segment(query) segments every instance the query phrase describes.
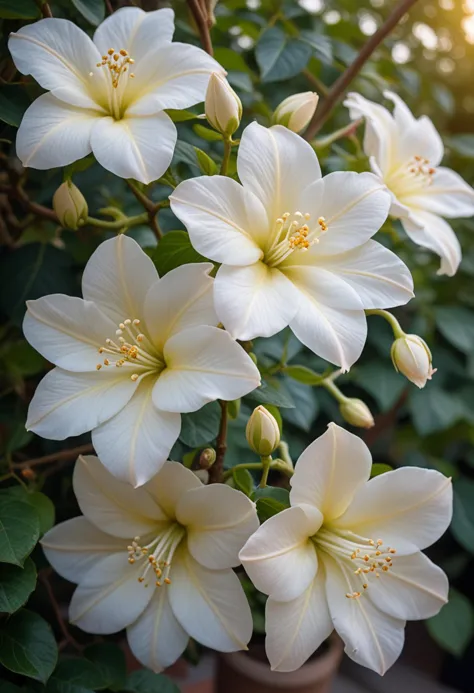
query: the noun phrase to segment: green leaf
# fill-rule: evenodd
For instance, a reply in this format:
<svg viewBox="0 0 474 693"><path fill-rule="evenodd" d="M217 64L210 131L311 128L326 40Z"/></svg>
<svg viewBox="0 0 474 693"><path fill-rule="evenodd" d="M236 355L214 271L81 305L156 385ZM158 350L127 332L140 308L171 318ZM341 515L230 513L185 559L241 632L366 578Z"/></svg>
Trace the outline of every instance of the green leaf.
<svg viewBox="0 0 474 693"><path fill-rule="evenodd" d="M13 613L24 605L35 588L36 582L36 568L34 563L29 557L25 563L23 568L15 565L2 565L0 573L0 612Z"/></svg>
<svg viewBox="0 0 474 693"><path fill-rule="evenodd" d="M194 147L201 172L209 176L215 175L218 171L217 165L205 152L198 148Z"/></svg>
<svg viewBox="0 0 474 693"><path fill-rule="evenodd" d="M89 660L94 663L100 672L105 683L105 687L115 690L123 690L125 686L126 676L126 662L124 653L122 649L113 643L99 643L88 646L84 651L84 656Z"/></svg>
<svg viewBox="0 0 474 693"><path fill-rule="evenodd" d="M40 533L39 519L36 510L21 498L13 496L6 492L0 492L0 562L10 563L21 567L25 559L37 543Z"/></svg>
<svg viewBox="0 0 474 693"><path fill-rule="evenodd" d="M95 663L84 658L62 658L50 678L46 688L47 693L88 693L108 687L108 679L105 678L102 671Z"/></svg>
<svg viewBox="0 0 474 693"><path fill-rule="evenodd" d="M207 260L197 252L191 244L188 233L184 231L178 230L166 233L159 243L154 253L152 258L160 276L164 276L169 271L184 264L197 263Z"/></svg>
<svg viewBox="0 0 474 693"><path fill-rule="evenodd" d="M474 350L474 312L462 307L448 306L443 306L435 309L435 317L437 328L446 339L453 345L463 352L470 355Z"/></svg>
<svg viewBox="0 0 474 693"><path fill-rule="evenodd" d="M241 53L239 53L232 49L227 47L217 47L214 52L214 59L227 71L232 71L249 72L250 70Z"/></svg>
<svg viewBox="0 0 474 693"><path fill-rule="evenodd" d="M22 609L5 622L0 630L0 663L9 670L37 680L45 684L56 665L58 653L56 642L50 625L36 613Z"/></svg>
<svg viewBox="0 0 474 693"><path fill-rule="evenodd" d="M397 373L391 364L389 365L375 361L375 362L354 368L354 381L374 398L382 411L386 411L392 407L400 397L402 393L407 386L407 381L401 374Z"/></svg>
<svg viewBox="0 0 474 693"><path fill-rule="evenodd" d="M182 163L187 164L192 170L195 169L197 173L199 166L195 149L191 144L182 140L178 140L175 147L172 163L172 166Z"/></svg>
<svg viewBox="0 0 474 693"><path fill-rule="evenodd" d="M55 522L55 508L53 502L44 494L40 492L34 492L25 494L25 500L36 510L39 520L40 535L42 536L54 526Z"/></svg>
<svg viewBox="0 0 474 693"><path fill-rule="evenodd" d="M15 127L19 126L25 112L31 102L23 87L16 85L7 85L2 87L0 94L0 120Z"/></svg>
<svg viewBox="0 0 474 693"><path fill-rule="evenodd" d="M191 413L182 415L182 425L179 439L186 445L192 448L196 448L204 445L214 440L217 436L220 424L221 414L221 409L217 402L211 402L198 411Z"/></svg>
<svg viewBox="0 0 474 693"><path fill-rule="evenodd" d="M187 110L165 109L165 112L171 119L174 123L184 122L198 118L198 115Z"/></svg>
<svg viewBox="0 0 474 693"><path fill-rule="evenodd" d="M461 478L454 483L454 495L453 516L451 526L451 530L454 536L461 546L474 555L474 481L467 478Z"/></svg>
<svg viewBox="0 0 474 693"><path fill-rule="evenodd" d="M474 612L472 604L468 598L453 588L451 588L449 594L449 601L441 610L437 615L427 620L426 624L429 632L436 642L445 650L455 656L460 657L462 656L474 633Z"/></svg>
<svg viewBox="0 0 474 693"><path fill-rule="evenodd" d="M105 14L105 5L104 0L72 0L73 4L80 13L88 22L94 26L96 26L104 20Z"/></svg>
<svg viewBox="0 0 474 693"><path fill-rule="evenodd" d="M11 19L33 19L39 17L39 9L34 0L0 0L0 18Z"/></svg>
<svg viewBox="0 0 474 693"><path fill-rule="evenodd" d="M390 465L382 463L374 463L372 465L370 478L373 478L387 472L392 471L393 468Z"/></svg>
<svg viewBox="0 0 474 693"><path fill-rule="evenodd" d="M65 252L51 246L40 243L31 243L10 252L4 252L0 259L0 310L16 324L20 325L24 316L26 300L35 299L48 294L55 293L76 294L76 283L72 266L72 258Z"/></svg>
<svg viewBox="0 0 474 693"><path fill-rule="evenodd" d="M288 376L300 383L313 386L319 385L326 376L322 376L306 366L298 365L291 365L286 367L285 367L283 372Z"/></svg>
<svg viewBox="0 0 474 693"><path fill-rule="evenodd" d="M409 402L409 407L416 431L423 437L432 433L444 430L454 424L458 419L463 418L464 414L462 403L455 395L442 390L431 383L421 391L414 388L410 391Z"/></svg>
<svg viewBox="0 0 474 693"><path fill-rule="evenodd" d="M63 176L65 180L70 180L73 176L77 174L85 171L91 167L96 161L94 156L95 155L91 154L70 164L64 168Z"/></svg>
<svg viewBox="0 0 474 693"><path fill-rule="evenodd" d="M263 32L255 48L255 56L260 70L262 81L267 82L272 82L286 80L299 74L306 66L312 54L312 47L303 41L286 36L284 32L277 27L272 27Z"/></svg>
<svg viewBox="0 0 474 693"><path fill-rule="evenodd" d="M247 395L246 398L257 402L260 404L272 404L278 407L289 408L296 406L284 382L276 378L269 378L262 381L262 384L252 392Z"/></svg>
<svg viewBox="0 0 474 693"><path fill-rule="evenodd" d="M131 673L127 679L125 687L125 690L135 693L180 693L178 687L166 676L162 674L156 674L150 671L143 669Z"/></svg>
<svg viewBox="0 0 474 693"><path fill-rule="evenodd" d="M265 498L266 499L270 498L279 503L286 508L290 506L289 495L289 490L279 487L267 486L263 488L257 488L253 493L251 498L255 501Z"/></svg>
<svg viewBox="0 0 474 693"><path fill-rule="evenodd" d="M233 468L232 473L233 479L237 488L245 494L245 495L250 496L253 490L254 486L254 482L253 478L251 474L247 469L243 469Z"/></svg>
<svg viewBox="0 0 474 693"><path fill-rule="evenodd" d="M198 136L207 141L213 142L218 141L222 141L222 135L219 133L211 129L200 124L196 124L193 126L193 130Z"/></svg>
<svg viewBox="0 0 474 693"><path fill-rule="evenodd" d="M285 509L285 506L281 503L274 499L269 497L270 498L261 498L256 501L257 514L260 521L262 523Z"/></svg>
<svg viewBox="0 0 474 693"><path fill-rule="evenodd" d="M285 421L290 423L307 432L311 430L312 426L318 415L319 411L319 405L316 391L310 387L294 380L288 379L285 384L295 404L294 408L287 408L283 410L283 417Z"/></svg>
<svg viewBox="0 0 474 693"><path fill-rule="evenodd" d="M302 30L300 33L300 39L311 46L314 56L322 62L328 65L332 65L333 60L332 45L329 37L312 30Z"/></svg>

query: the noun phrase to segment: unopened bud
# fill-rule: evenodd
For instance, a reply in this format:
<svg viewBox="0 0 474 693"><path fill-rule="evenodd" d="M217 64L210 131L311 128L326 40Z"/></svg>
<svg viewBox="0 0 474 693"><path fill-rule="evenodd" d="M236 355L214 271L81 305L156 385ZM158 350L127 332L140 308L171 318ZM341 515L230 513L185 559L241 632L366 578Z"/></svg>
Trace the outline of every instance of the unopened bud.
<svg viewBox="0 0 474 693"><path fill-rule="evenodd" d="M211 74L208 85L205 102L205 111L207 119L213 128L226 137L230 137L236 131L239 126L242 115L242 104L239 98L228 82L222 74L215 72Z"/></svg>
<svg viewBox="0 0 474 693"><path fill-rule="evenodd" d="M374 424L374 420L371 412L367 405L362 400L355 398L348 398L340 404L340 412L344 420L351 425L362 428L371 428Z"/></svg>
<svg viewBox="0 0 474 693"><path fill-rule="evenodd" d="M302 132L309 123L315 112L319 99L318 93L313 92L305 92L290 96L281 102L273 114L273 123L284 126L296 133Z"/></svg>
<svg viewBox="0 0 474 693"><path fill-rule="evenodd" d="M63 227L73 230L77 229L81 220L85 222L88 215L88 205L83 195L77 186L71 181L66 181L55 192L53 198L53 207L60 222Z"/></svg>
<svg viewBox="0 0 474 693"><path fill-rule="evenodd" d="M406 334L394 341L391 348L391 356L394 367L412 382L420 388L424 387L427 381L431 379L436 370L432 368L432 355L428 346L424 340L417 335L410 334Z"/></svg>
<svg viewBox="0 0 474 693"><path fill-rule="evenodd" d="M269 456L278 446L280 442L280 432L278 424L273 415L263 406L259 406L253 410L246 427L246 436L250 448L260 456Z"/></svg>
<svg viewBox="0 0 474 693"><path fill-rule="evenodd" d="M208 470L214 463L216 459L216 451L212 448L205 448L200 454L198 463L200 469Z"/></svg>

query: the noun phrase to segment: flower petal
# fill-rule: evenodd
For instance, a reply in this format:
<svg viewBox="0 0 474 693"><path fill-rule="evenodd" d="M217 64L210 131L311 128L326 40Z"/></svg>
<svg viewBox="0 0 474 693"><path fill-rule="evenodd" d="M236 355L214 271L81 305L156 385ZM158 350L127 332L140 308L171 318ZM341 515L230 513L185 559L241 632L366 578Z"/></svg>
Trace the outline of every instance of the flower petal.
<svg viewBox="0 0 474 693"><path fill-rule="evenodd" d="M334 522L335 526L375 540L379 537L383 539L384 545L391 545L401 555L411 553L429 546L443 534L449 525L452 514L452 481L437 471L413 467L406 467L385 473L372 479L357 490L351 504L343 515Z"/></svg>
<svg viewBox="0 0 474 693"><path fill-rule="evenodd" d="M395 156L395 148L398 137L398 128L395 120L387 109L381 105L370 101L359 94L350 92L343 104L348 108L352 121L361 118L366 118L363 148L368 157L373 157L382 171L386 172L393 163Z"/></svg>
<svg viewBox="0 0 474 693"><path fill-rule="evenodd" d="M191 242L198 252L215 261L240 266L251 264L258 261L264 254L257 244L260 232L269 228L265 211L258 199L234 180L220 176L212 176L183 181L178 186L170 197L172 211L181 220L188 230Z"/></svg>
<svg viewBox="0 0 474 693"><path fill-rule="evenodd" d="M234 267L226 265L219 268L214 285L214 297L217 314L225 327L233 337L243 340L251 340L258 336L269 337L284 329L294 317L298 308L298 295L291 281L278 268L271 268L260 262L244 267Z"/></svg>
<svg viewBox="0 0 474 693"><path fill-rule="evenodd" d="M353 592L353 571L341 561L335 561L324 554L324 565L326 569L326 592L330 611L334 627L345 643L345 653L356 662L371 669L381 675L389 669L399 656L403 649L405 620L396 619L378 610L364 594L359 598L347 598L345 594Z"/></svg>
<svg viewBox="0 0 474 693"><path fill-rule="evenodd" d="M409 108L398 95L393 92L387 90L383 92L384 97L389 100L394 104L393 116L396 124L399 131L403 131L412 126L416 121L416 120Z"/></svg>
<svg viewBox="0 0 474 693"><path fill-rule="evenodd" d="M411 213L409 217L401 220L403 226L407 234L416 244L430 249L440 256L441 260L440 268L437 273L441 275L454 276L456 273L461 261L462 253L460 243L450 225L438 215L420 209Z"/></svg>
<svg viewBox="0 0 474 693"><path fill-rule="evenodd" d="M217 325L219 321L214 308L213 291L214 279L209 276L213 266L210 262L183 265L172 270L150 287L145 300L145 318L150 338L157 347L161 349L168 338L178 333L184 329L201 325Z"/></svg>
<svg viewBox="0 0 474 693"><path fill-rule="evenodd" d="M84 108L99 108L93 97L106 89L106 77L103 71L97 68L97 62L101 62L101 55L87 34L77 27L73 22L63 19L47 18L21 28L18 32L10 34L9 48L16 66L21 73L27 75L31 74L41 86L66 103Z"/></svg>
<svg viewBox="0 0 474 693"><path fill-rule="evenodd" d="M179 623L174 615L169 602L169 591L166 587L154 591L153 597L145 610L133 624L127 628L127 639L131 650L135 657L145 666L157 673L173 664L181 655L185 649L189 639L188 635Z"/></svg>
<svg viewBox="0 0 474 693"><path fill-rule="evenodd" d="M126 548L124 540L105 533L92 524L83 515L68 520L57 525L47 532L40 542L46 557L56 572L69 581L79 583L91 567L101 558L113 553L122 553Z"/></svg>
<svg viewBox="0 0 474 693"><path fill-rule="evenodd" d="M323 519L316 508L308 506L303 507L295 506L284 510L265 521L249 539L240 552L239 557L246 571L256 588L278 601L289 601L301 596L314 579L318 568L316 548L309 538L318 531Z"/></svg>
<svg viewBox="0 0 474 693"><path fill-rule="evenodd" d="M301 289L298 303L299 307L298 311L290 326L296 336L301 342L315 353L330 362L340 366L346 371L357 361L365 344L367 329L365 315L363 310L348 310L334 309L324 305L304 291L304 287L296 287Z"/></svg>
<svg viewBox="0 0 474 693"><path fill-rule="evenodd" d="M121 410L131 398L137 385L115 368L111 370L106 369L93 373L73 373L56 368L46 374L38 386L29 407L26 427L41 436L55 440L63 440L71 436L79 435L95 428Z"/></svg>
<svg viewBox="0 0 474 693"><path fill-rule="evenodd" d="M294 474L290 481L291 488L290 499L292 505L307 504L317 508L322 514L326 523L338 517L347 509L357 489L369 480L372 464L372 458L368 448L361 438L330 422L326 432L309 445L298 459Z"/></svg>
<svg viewBox="0 0 474 693"><path fill-rule="evenodd" d="M146 587L138 582L138 578L143 570L143 565L139 563L133 565L129 564L126 546L122 554L113 554L96 562L86 574L73 595L69 609L69 620L84 631L100 635L115 633L132 624L147 607L153 595L155 585Z"/></svg>
<svg viewBox="0 0 474 693"><path fill-rule="evenodd" d="M104 117L97 121L91 133L91 144L92 150L98 162L106 169L118 176L124 178L132 178L140 182L147 184L161 177L170 165L177 139L177 133L175 125L166 113L162 112L139 117L133 117L128 115L120 120L114 120L111 116Z"/></svg>
<svg viewBox="0 0 474 693"><path fill-rule="evenodd" d="M23 324L24 335L31 345L43 356L56 365L73 372L96 371L98 363L103 361L97 349L105 343L105 338L115 335L116 325L104 315L94 303L77 298L59 294L52 294L33 301L27 301L28 308Z"/></svg>
<svg viewBox="0 0 474 693"><path fill-rule="evenodd" d="M267 599L266 610L266 651L272 670L287 672L299 669L332 632L334 628L328 608L325 589L325 578L324 567L321 566L315 578L306 590L297 598L289 602L279 602L271 598Z"/></svg>
<svg viewBox="0 0 474 693"><path fill-rule="evenodd" d="M377 608L395 618L410 620L425 619L436 615L448 599L449 582L445 573L421 552L406 556L394 556L392 567L378 580L372 580L366 593L368 598L372 601Z"/></svg>
<svg viewBox="0 0 474 693"><path fill-rule="evenodd" d="M101 119L101 115L94 111L75 108L59 100L51 94L47 93L36 99L26 111L17 134L16 145L17 156L21 161L23 166L43 170L67 165L88 155L91 151L90 139L93 126Z"/></svg>
<svg viewBox="0 0 474 693"><path fill-rule="evenodd" d="M319 237L319 242L311 248L311 253L317 256L322 256L341 253L362 245L378 231L386 219L389 211L391 198L383 182L372 173L335 172L328 175L305 190L302 196L303 200L302 205L309 210L314 218L322 216L328 228L326 232Z"/></svg>
<svg viewBox="0 0 474 693"><path fill-rule="evenodd" d="M180 414L157 410L153 405L152 396L155 380L147 376L140 384L130 401L120 412L93 431L92 437L94 446L104 465L113 475L122 481L135 487L141 486L157 473L167 459L170 451L179 436L181 425Z"/></svg>
<svg viewBox="0 0 474 693"><path fill-rule="evenodd" d="M177 109L183 109L204 101L210 76L214 72L222 73L223 69L216 61L200 48L188 44L176 42L157 47L148 53L144 62L134 67L135 78L127 84L126 98L131 104L127 109L127 115L146 116L168 108Z"/></svg>
<svg viewBox="0 0 474 693"><path fill-rule="evenodd" d="M116 479L105 467L97 457L91 456L80 456L75 466L73 478L74 491L79 505L85 517L97 527L115 537L122 537L129 540L136 536L147 534L153 530L156 534L157 523L169 521L148 492L143 488L137 489Z"/></svg>
<svg viewBox="0 0 474 693"><path fill-rule="evenodd" d="M440 136L430 119L426 116L422 116L409 128L400 133L397 145L397 155L400 162L409 162L415 155L428 159L430 165L436 167L442 159L444 154L444 146Z"/></svg>
<svg viewBox="0 0 474 693"><path fill-rule="evenodd" d="M345 256L358 251L350 251L340 255L319 257L311 253L298 254L294 259L288 258L280 267L281 271L294 285L308 296L314 298L317 302L334 309L351 310L362 310L363 305L359 296L350 283L345 281L345 277L335 272L331 271L333 262L337 262L337 258L342 258L342 264ZM298 311L301 299L298 295L293 302ZM329 264L329 270L325 265Z"/></svg>
<svg viewBox="0 0 474 693"><path fill-rule="evenodd" d="M444 167L438 167L432 178L432 183L420 192L404 196L403 201L412 208L419 208L436 215L440 215L447 218L470 217L474 214L474 189L467 183L456 172Z"/></svg>
<svg viewBox="0 0 474 693"><path fill-rule="evenodd" d="M144 307L146 294L151 286L158 278L158 274L152 261L134 240L122 233L115 237L100 244L89 260L84 270L82 281L82 287L84 298L96 303L103 312L111 318L116 325L126 319L144 319Z"/></svg>
<svg viewBox="0 0 474 693"><path fill-rule="evenodd" d="M180 624L190 636L205 646L218 651L229 652L245 649L252 634L252 619L249 605L237 575L232 570L212 571L201 566L187 551L183 550L173 561L171 573L171 583L169 587L171 607Z"/></svg>
<svg viewBox="0 0 474 693"><path fill-rule="evenodd" d="M180 463L176 462L166 461L158 474L149 481L145 487L170 519L176 519L176 512L177 506L181 498L190 490L202 487L202 483L193 472Z"/></svg>
<svg viewBox="0 0 474 693"><path fill-rule="evenodd" d="M171 42L174 31L174 11L168 8L147 12L135 7L125 7L115 11L100 24L94 34L93 40L101 55L106 53L111 48L127 50L138 65L147 55L166 43Z"/></svg>
<svg viewBox="0 0 474 693"><path fill-rule="evenodd" d="M260 385L260 377L257 367L239 344L226 332L217 328L208 326L199 326L182 331L170 338L165 344L164 355L167 367L160 375L153 390L153 401L156 407L165 411L190 412L200 409L204 404L219 399L229 401L242 397Z"/></svg>
<svg viewBox="0 0 474 693"><path fill-rule="evenodd" d="M271 225L286 212L293 214L297 211L305 213L307 209L300 209L301 192L310 184L321 177L319 162L313 148L301 137L282 126L277 125L267 129L254 122L245 128L239 149L237 163L239 177L244 186L258 197L266 210Z"/></svg>
<svg viewBox="0 0 474 693"><path fill-rule="evenodd" d="M188 549L195 560L209 569L217 570L239 566L240 562L238 553L252 533L256 531L259 525L254 503L241 492L222 484L214 484L189 491L182 495L177 505L176 514L178 522L187 528Z"/></svg>

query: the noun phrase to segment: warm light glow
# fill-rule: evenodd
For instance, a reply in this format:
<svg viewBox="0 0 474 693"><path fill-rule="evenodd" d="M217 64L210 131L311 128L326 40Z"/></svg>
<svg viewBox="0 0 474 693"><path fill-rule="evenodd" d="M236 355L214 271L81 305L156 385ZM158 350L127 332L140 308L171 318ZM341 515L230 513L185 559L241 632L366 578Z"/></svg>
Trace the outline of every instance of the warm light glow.
<svg viewBox="0 0 474 693"><path fill-rule="evenodd" d="M469 16L464 17L461 23L463 30L465 34L466 41L471 44L474 44L474 14Z"/></svg>

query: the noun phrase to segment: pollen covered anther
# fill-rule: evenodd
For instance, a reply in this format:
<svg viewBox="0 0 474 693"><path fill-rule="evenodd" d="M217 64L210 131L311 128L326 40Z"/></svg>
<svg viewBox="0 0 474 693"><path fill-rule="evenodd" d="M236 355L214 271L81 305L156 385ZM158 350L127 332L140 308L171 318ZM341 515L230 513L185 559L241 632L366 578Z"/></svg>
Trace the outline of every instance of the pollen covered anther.
<svg viewBox="0 0 474 693"><path fill-rule="evenodd" d="M128 66L133 65L135 61L129 55L127 50L123 49L117 51L113 48L109 48L107 54L102 56L102 61L97 63L97 67L104 67L108 70L111 77L113 88L118 88L121 76L128 71ZM128 74L132 78L135 76L132 72Z"/></svg>
<svg viewBox="0 0 474 693"><path fill-rule="evenodd" d="M161 534L150 542L147 546L143 547L139 543L141 537L136 537L127 548L130 565L142 560L143 570L141 574L137 579L147 587L149 583L144 583L148 572L153 571L155 586L161 587L163 583L167 585L171 584L170 572L172 560L175 552L182 540L185 532L184 528L176 523L171 523Z"/></svg>

